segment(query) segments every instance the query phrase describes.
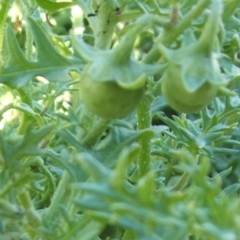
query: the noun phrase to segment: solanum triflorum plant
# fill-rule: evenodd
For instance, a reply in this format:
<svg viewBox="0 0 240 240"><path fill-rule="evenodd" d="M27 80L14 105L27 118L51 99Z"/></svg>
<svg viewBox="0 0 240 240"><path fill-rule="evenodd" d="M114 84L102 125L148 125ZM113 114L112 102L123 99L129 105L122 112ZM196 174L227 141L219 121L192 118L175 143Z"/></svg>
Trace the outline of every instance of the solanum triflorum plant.
<svg viewBox="0 0 240 240"><path fill-rule="evenodd" d="M0 240L75 240L79 239L88 240L118 239L129 240L172 240L185 239L238 240L240 235L239 165L239 124L240 102L239 98L240 6L239 0L174 0L170 1L82 0L56 1L52 0L1 0L0 5L0 153Z"/></svg>

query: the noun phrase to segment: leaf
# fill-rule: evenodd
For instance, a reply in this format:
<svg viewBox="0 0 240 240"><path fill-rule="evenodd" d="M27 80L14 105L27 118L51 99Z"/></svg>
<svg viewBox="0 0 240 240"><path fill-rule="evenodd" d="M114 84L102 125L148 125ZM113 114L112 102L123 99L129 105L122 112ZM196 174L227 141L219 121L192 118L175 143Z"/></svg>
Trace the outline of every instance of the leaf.
<svg viewBox="0 0 240 240"><path fill-rule="evenodd" d="M214 179L220 176L222 179L226 177L231 173L232 169L232 167L228 167L230 168L224 170L220 172L215 176L214 175Z"/></svg>
<svg viewBox="0 0 240 240"><path fill-rule="evenodd" d="M19 105L15 106L15 108L33 117L41 127L42 126L44 125L44 122L41 116L37 113L28 105L24 103L20 103Z"/></svg>
<svg viewBox="0 0 240 240"><path fill-rule="evenodd" d="M223 189L222 193L223 192L228 196L229 196L233 194L238 192L240 188L240 183L236 183L234 184L229 186L224 189Z"/></svg>
<svg viewBox="0 0 240 240"><path fill-rule="evenodd" d="M5 163L9 163L12 162L16 165L14 161L21 158L21 157L28 156L36 156L39 152L39 147L38 145L41 140L53 130L53 125L46 125L40 128L36 129L32 129L33 125L29 124L26 131L24 136L19 135L9 136L4 135L3 132L0 132L0 150Z"/></svg>
<svg viewBox="0 0 240 240"><path fill-rule="evenodd" d="M155 134L159 134L164 132L169 129L167 126L163 125L157 125L159 126L154 126L151 128L154 132Z"/></svg>
<svg viewBox="0 0 240 240"><path fill-rule="evenodd" d="M9 26L6 27L5 46L7 50L8 54L8 59L4 67L0 71L0 83L3 83L13 88L21 87L25 86L28 81L33 77L38 76L42 76L46 78L50 81L67 81L71 79L71 78L68 72L72 70L79 71L82 66L80 60L75 58L68 58L61 55L52 44L43 30L31 17L27 21L31 29L34 39L37 55L37 60L34 62L27 60L16 39L15 35L11 27Z"/></svg>
<svg viewBox="0 0 240 240"><path fill-rule="evenodd" d="M154 133L152 129L146 129L137 131L131 130L121 127L117 127L113 128L107 140L107 144L95 154L96 158L101 159L101 160L105 165L109 165L111 166L115 162L123 148L131 146L137 139L142 138L147 138L154 135Z"/></svg>
<svg viewBox="0 0 240 240"><path fill-rule="evenodd" d="M39 6L44 9L51 13L52 12L57 11L63 8L71 7L72 6L76 4L72 2L55 2L48 0L36 0Z"/></svg>
<svg viewBox="0 0 240 240"><path fill-rule="evenodd" d="M20 141L20 138L17 145L16 143L16 148L15 155L14 153L15 158L19 158L23 156L31 155L35 156L39 149L38 145L41 140L52 131L54 126L50 124L48 125L46 125L38 129L34 130L30 129L33 127L30 125L29 125L25 134Z"/></svg>
<svg viewBox="0 0 240 240"><path fill-rule="evenodd" d="M67 142L70 146L74 147L80 151L86 151L86 150L83 145L81 145L79 141L77 139L70 131L66 130L59 130L56 132L58 136L59 136Z"/></svg>
<svg viewBox="0 0 240 240"><path fill-rule="evenodd" d="M87 152L107 166L114 164L118 158L120 153L121 152L123 148L131 146L137 139L141 138L145 138L154 135L153 129L146 129L138 131L132 130L122 127L114 127L108 136L99 144L98 149L94 150L87 149L82 145L81 144L71 132L65 130L61 130L57 131L57 135L64 139L69 144L79 150L83 152Z"/></svg>

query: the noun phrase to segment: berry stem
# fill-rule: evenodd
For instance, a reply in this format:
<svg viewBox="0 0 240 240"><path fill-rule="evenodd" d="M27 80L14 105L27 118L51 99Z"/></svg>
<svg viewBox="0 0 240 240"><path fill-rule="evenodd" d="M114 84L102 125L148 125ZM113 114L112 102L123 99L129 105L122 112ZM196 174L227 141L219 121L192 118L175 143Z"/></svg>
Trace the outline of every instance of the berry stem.
<svg viewBox="0 0 240 240"><path fill-rule="evenodd" d="M210 3L210 1L208 0L201 0L196 6L192 8L192 10L188 13L184 17L177 25L167 30L165 30L163 34L158 36L156 39L155 43L150 51L145 56L142 60L146 63L151 63L157 60L160 56L160 54L158 50L158 45L160 41L163 45L164 45L168 46L176 40L181 34L184 31L191 25L192 21L201 15L202 13Z"/></svg>

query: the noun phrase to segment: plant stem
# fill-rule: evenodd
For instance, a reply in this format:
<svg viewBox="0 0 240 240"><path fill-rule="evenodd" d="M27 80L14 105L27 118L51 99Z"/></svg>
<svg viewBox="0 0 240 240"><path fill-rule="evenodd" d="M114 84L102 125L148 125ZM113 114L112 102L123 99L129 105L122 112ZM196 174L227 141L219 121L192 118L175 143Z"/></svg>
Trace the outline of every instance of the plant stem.
<svg viewBox="0 0 240 240"><path fill-rule="evenodd" d="M99 138L104 131L106 130L107 126L110 121L111 120L107 120L100 118L92 128L90 132L81 140L81 144L82 144L87 147L94 146L99 139Z"/></svg>
<svg viewBox="0 0 240 240"><path fill-rule="evenodd" d="M24 208L27 219L28 220L26 224L25 223L25 228L26 230L32 238L36 237L36 228L40 226L41 224L41 219L39 215L35 209L29 193L26 189L24 189L18 193L18 199L23 208Z"/></svg>
<svg viewBox="0 0 240 240"><path fill-rule="evenodd" d="M217 0L213 0L213 2L211 8L211 12L201 34L201 35L199 39L199 46L202 51L208 53L210 56L212 53L212 49L214 48L215 42L215 37L217 34L219 30L221 16L222 10L222 6L221 1ZM209 39L209 35L213 36Z"/></svg>
<svg viewBox="0 0 240 240"><path fill-rule="evenodd" d="M165 30L163 34L157 37L155 43L150 51L146 55L143 60L146 63L150 63L156 61L160 56L160 54L158 50L158 44L159 42L163 44L168 46L179 37L181 33L187 29L191 24L193 19L194 19L200 16L205 9L211 2L212 1L206 0L201 0L185 17L175 26L167 30Z"/></svg>
<svg viewBox="0 0 240 240"><path fill-rule="evenodd" d="M4 29L8 12L8 11L12 4L13 0L4 0L6 1L1 1L0 14L1 17L0 22L0 67L3 62L2 53L3 44L4 36Z"/></svg>
<svg viewBox="0 0 240 240"><path fill-rule="evenodd" d="M98 22L98 27L97 27L95 32L94 33L95 37L95 41L94 46L101 49L109 49L111 45L112 41L112 36L114 32L117 21L117 16L114 10L115 8L115 2L112 0L104 1L100 0L98 6L97 12Z"/></svg>
<svg viewBox="0 0 240 240"><path fill-rule="evenodd" d="M0 120L3 118L3 114L7 111L13 108L14 108L14 104L12 103L9 104L3 107L0 111Z"/></svg>
<svg viewBox="0 0 240 240"><path fill-rule="evenodd" d="M184 31L192 24L193 19L194 19L200 16L202 13L211 2L212 1L206 0L202 0L194 7L193 8L189 13L184 16L183 20L178 23L173 29L169 29L169 32L167 31L162 35L160 41L164 44L170 44Z"/></svg>
<svg viewBox="0 0 240 240"><path fill-rule="evenodd" d="M186 185L189 179L189 175L186 171L185 174L184 172L180 179L171 189L171 191L179 191L183 189Z"/></svg>
<svg viewBox="0 0 240 240"><path fill-rule="evenodd" d="M18 91L19 94L23 103L25 103L31 107L32 107L32 101L31 97L29 93L29 86L28 84L25 88L27 88L27 90L24 90L23 88L19 88ZM18 134L24 134L26 130L27 124L30 120L32 118L28 115L30 114L24 113L19 126L18 129Z"/></svg>
<svg viewBox="0 0 240 240"><path fill-rule="evenodd" d="M26 28L26 39L25 46L26 58L30 61L32 61L33 56L32 52L33 42L33 36L29 25L27 25Z"/></svg>
<svg viewBox="0 0 240 240"><path fill-rule="evenodd" d="M138 122L138 128L139 130L149 128L151 125L151 111L152 97L147 93L146 93L143 98L139 105L137 110ZM140 148L141 148L139 156L139 178L145 175L150 169L150 165L151 145L151 138L145 138L147 137L143 138L140 138L139 141Z"/></svg>
<svg viewBox="0 0 240 240"><path fill-rule="evenodd" d="M76 0L77 3L80 7L85 15L86 17L89 14L93 13L94 11L91 6L90 3L90 1L82 0ZM97 19L94 17L88 17L88 21L90 25L94 32L95 32L95 31L97 27Z"/></svg>
<svg viewBox="0 0 240 240"><path fill-rule="evenodd" d="M49 220L53 219L56 214L59 210L59 204L63 204L65 202L64 200L67 196L71 195L71 190L69 186L69 185L72 181L72 178L70 174L65 170L61 179L54 194L50 205L46 211L45 214L45 218Z"/></svg>
<svg viewBox="0 0 240 240"><path fill-rule="evenodd" d="M120 66L121 64L122 63L126 63L127 60L129 60L132 54L132 50L137 36L148 27L153 24L160 26L167 27L165 26L169 25L168 21L164 18L154 15L149 14L145 14L137 19L137 21L130 25L128 27L127 33L125 33L123 37L120 40L118 44L114 49L112 53L113 53L113 58Z"/></svg>

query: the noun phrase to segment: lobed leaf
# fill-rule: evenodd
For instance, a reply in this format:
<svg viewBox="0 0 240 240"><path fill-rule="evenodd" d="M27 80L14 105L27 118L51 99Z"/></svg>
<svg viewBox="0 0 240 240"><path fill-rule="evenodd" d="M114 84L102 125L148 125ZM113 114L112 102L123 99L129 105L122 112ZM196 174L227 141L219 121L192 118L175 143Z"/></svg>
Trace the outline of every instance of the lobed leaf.
<svg viewBox="0 0 240 240"><path fill-rule="evenodd" d="M81 61L75 58L68 58L61 55L53 45L42 28L39 25L39 24L29 17L27 21L29 25L33 35L36 49L36 61L29 61L24 54L18 43L15 35L12 28L9 26L6 27L5 38L5 46L7 49L8 54L6 62L0 71L0 83L3 83L13 88L17 88L25 86L30 79L36 76L42 76L53 82L61 81L62 82L71 80L71 76L69 75L69 71L73 70L78 71L82 68Z"/></svg>

